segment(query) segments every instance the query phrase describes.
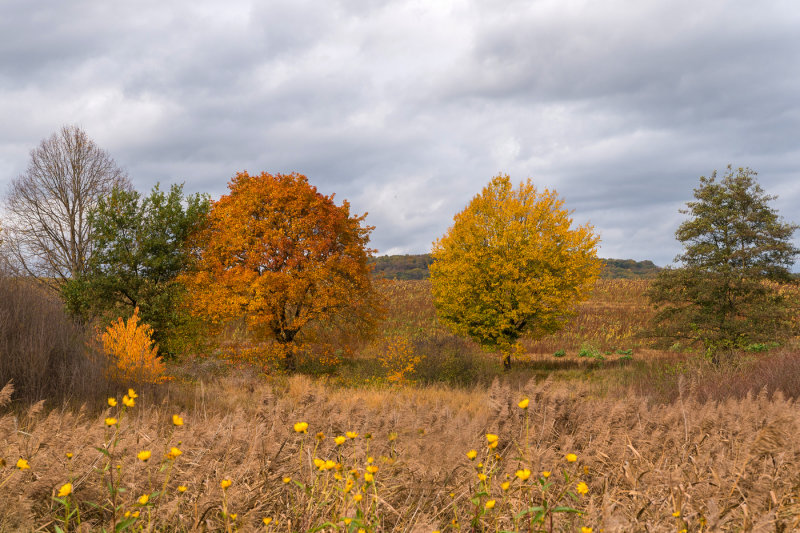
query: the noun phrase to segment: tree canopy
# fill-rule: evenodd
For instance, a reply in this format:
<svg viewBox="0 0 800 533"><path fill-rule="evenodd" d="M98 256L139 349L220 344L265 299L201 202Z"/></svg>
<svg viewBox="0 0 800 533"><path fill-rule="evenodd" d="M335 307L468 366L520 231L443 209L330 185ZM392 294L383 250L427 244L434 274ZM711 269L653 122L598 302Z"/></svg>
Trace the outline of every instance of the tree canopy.
<svg viewBox="0 0 800 533"><path fill-rule="evenodd" d="M87 216L100 197L109 193L114 186L130 190L130 183L125 173L105 151L97 146L80 127L65 126L32 150L27 170L12 182L6 201L7 213L5 243L12 265L21 272L35 277L54 289L58 289L61 282L78 277L85 272L92 254L94 242Z"/></svg>
<svg viewBox="0 0 800 533"><path fill-rule="evenodd" d="M287 366L293 367L293 348L300 332L316 321L328 320L343 312L354 312L357 317L368 318L373 292L366 258L373 252L367 247L372 227L363 224L366 215L352 216L347 200L337 207L332 196L323 195L301 174L262 174L254 176L242 171L229 182L230 193L213 203L206 226L193 238L196 251L194 269L182 278L190 292L194 311L218 325L237 319L243 320L249 333L260 339L272 340L283 353Z"/></svg>
<svg viewBox="0 0 800 533"><path fill-rule="evenodd" d="M430 267L434 301L439 319L457 333L469 336L486 348L504 353L504 363L509 366L511 350L521 335L541 336L559 330L573 313L578 303L588 297L602 268L596 253L598 238L589 224L573 228L573 220L555 191L545 190L539 193L529 179L514 189L508 175L498 175L455 218L453 225L444 236L433 244L433 263Z"/></svg>
<svg viewBox="0 0 800 533"><path fill-rule="evenodd" d="M776 197L767 195L756 180L756 172L748 168L734 169L729 165L725 174L719 181L715 170L710 177L700 177L700 184L694 191L695 201L690 201L681 213L689 215L676 231L676 238L684 245L684 251L676 259L680 266L663 270L653 284L649 294L652 302L658 309L654 322L654 335L667 342L700 343L715 360L719 353L756 343L778 341L792 334L792 318L797 304L781 290L781 285L792 280L790 269L799 251L792 242L792 235L799 226L783 221L770 203Z"/></svg>
<svg viewBox="0 0 800 533"><path fill-rule="evenodd" d="M92 234L94 251L83 274L68 281L61 290L69 311L85 318L100 317L107 323L122 317L129 318L138 307L141 320L153 328L153 337L163 353L170 354L178 350L181 339L180 331L187 323L188 315L182 310L183 287L175 279L188 268L190 257L187 242L188 236L199 228L204 221L210 207L210 200L206 195L196 194L184 197L182 185L172 185L168 193L162 192L157 184L148 197L143 197L136 191L116 188L106 197L100 198L88 218Z"/></svg>

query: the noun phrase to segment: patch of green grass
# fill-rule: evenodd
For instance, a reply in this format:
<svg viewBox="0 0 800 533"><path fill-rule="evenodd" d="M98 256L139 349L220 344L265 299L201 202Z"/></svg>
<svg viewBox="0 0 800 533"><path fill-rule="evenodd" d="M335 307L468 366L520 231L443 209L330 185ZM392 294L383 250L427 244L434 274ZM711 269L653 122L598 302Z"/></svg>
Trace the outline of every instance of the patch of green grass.
<svg viewBox="0 0 800 533"><path fill-rule="evenodd" d="M604 361L605 357L603 356L599 349L592 345L587 343L584 343L578 353L578 357L591 358L600 361Z"/></svg>

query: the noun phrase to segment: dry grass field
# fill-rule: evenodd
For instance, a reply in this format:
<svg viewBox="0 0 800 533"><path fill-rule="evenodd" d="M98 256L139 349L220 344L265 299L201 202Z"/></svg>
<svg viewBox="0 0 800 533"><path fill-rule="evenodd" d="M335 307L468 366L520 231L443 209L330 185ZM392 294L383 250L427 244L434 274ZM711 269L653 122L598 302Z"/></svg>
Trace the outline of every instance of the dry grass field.
<svg viewBox="0 0 800 533"><path fill-rule="evenodd" d="M308 531L318 528L346 531L345 519L361 517L357 529L380 531L580 531L583 526L598 531L793 531L800 523L800 446L796 438L800 416L795 401L765 394L718 402L698 402L689 397L673 404L654 406L639 398L598 398L582 383L529 382L518 388L495 383L487 389L455 390L443 387L355 389L332 388L297 375L254 386L252 380L229 378L208 387L176 389L155 403L144 392L122 416L115 407L99 414L55 410L45 414L35 406L22 416L6 415L0 420L5 458L0 525L4 531L51 529L64 518L64 506L52 498L64 483L72 482L71 506L79 505L84 529L113 528L112 498L106 486L115 472L117 522L139 512L131 530L195 531L238 530ZM543 524L531 524L536 512L519 515L527 509L541 507L544 501L551 510L563 505L579 511L547 514ZM359 434L338 447L333 439L350 431ZM30 469L14 469L17 457L27 458ZM497 448L489 449L486 434L498 435ZM333 463L328 471L314 465L315 458ZM308 434L293 431L297 422L307 422ZM174 459L164 458L172 446L183 452ZM136 458L144 450L153 452L148 463ZM369 466L378 467L370 484L365 478ZM184 426L172 426L172 414L181 415ZM117 418L120 426L106 427L106 417ZM516 405L524 398L531 399L527 410ZM466 455L473 448L478 454L472 462ZM586 494L579 494L578 483L585 483ZM110 449L108 457L95 447Z"/></svg>
<svg viewBox="0 0 800 533"><path fill-rule="evenodd" d="M136 399L124 388L111 390L116 406L89 402L86 407L11 403L11 385L0 394L0 458L0 531L281 531L595 531L800 531L800 408L800 353L795 346L741 356L723 368L713 368L687 354L647 350L638 334L647 317L642 281L601 281L594 299L583 306L574 323L553 338L524 341L529 354L504 375L497 361L468 342L452 337L437 324L424 282L394 282L383 287L391 309L375 340L355 345L354 356L330 371L306 361L314 375L266 375L203 364L173 369L181 378L160 386L135 386ZM379 357L388 349L420 357L403 379L389 380ZM594 356L578 355L590 345Z"/></svg>

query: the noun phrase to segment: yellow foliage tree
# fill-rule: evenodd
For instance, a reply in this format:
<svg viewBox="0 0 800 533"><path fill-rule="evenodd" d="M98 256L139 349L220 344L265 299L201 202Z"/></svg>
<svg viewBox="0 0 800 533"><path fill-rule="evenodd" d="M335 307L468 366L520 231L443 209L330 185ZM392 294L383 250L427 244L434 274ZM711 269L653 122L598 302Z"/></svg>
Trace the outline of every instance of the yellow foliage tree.
<svg viewBox="0 0 800 533"><path fill-rule="evenodd" d="M502 352L505 368L511 365L511 355L520 336L528 333L535 338L557 331L575 311L577 304L589 296L602 267L596 251L599 238L588 224L572 229L572 219L555 192L546 189L539 193L529 179L514 189L508 175L498 175L454 218L454 224L445 235L433 244L433 263L430 268L434 303L440 320L456 333L471 337L485 349Z"/></svg>
<svg viewBox="0 0 800 533"><path fill-rule="evenodd" d="M152 340L152 328L147 324L139 322L139 311L138 306L131 317L126 322L120 317L117 322L112 324L99 336L105 353L111 360L111 378L125 382L158 382L164 378L165 366L158 354L158 347Z"/></svg>

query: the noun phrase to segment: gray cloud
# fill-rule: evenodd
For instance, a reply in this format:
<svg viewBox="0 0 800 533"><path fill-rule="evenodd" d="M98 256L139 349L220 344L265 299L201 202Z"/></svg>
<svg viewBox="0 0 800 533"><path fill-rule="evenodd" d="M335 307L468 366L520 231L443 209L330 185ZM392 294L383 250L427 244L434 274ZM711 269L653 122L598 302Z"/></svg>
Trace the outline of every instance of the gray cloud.
<svg viewBox="0 0 800 533"><path fill-rule="evenodd" d="M786 219L800 221L798 177L800 113L800 8L780 0L761 2L577 2L391 1L232 1L223 6L213 1L110 3L91 0L39 4L18 0L5 0L0 11L0 188L25 169L29 150L63 124L79 124L123 165L141 190L157 182L186 181L188 190L224 194L227 182L237 170L304 173L324 192L351 200L354 212L369 212L374 244L382 253L425 252L452 222L452 217L499 171L560 191L578 224L589 220L603 236L601 255L670 262L680 249L672 234L682 218L676 210L689 199L699 176L733 163L758 169L765 190L781 195L776 205Z"/></svg>

